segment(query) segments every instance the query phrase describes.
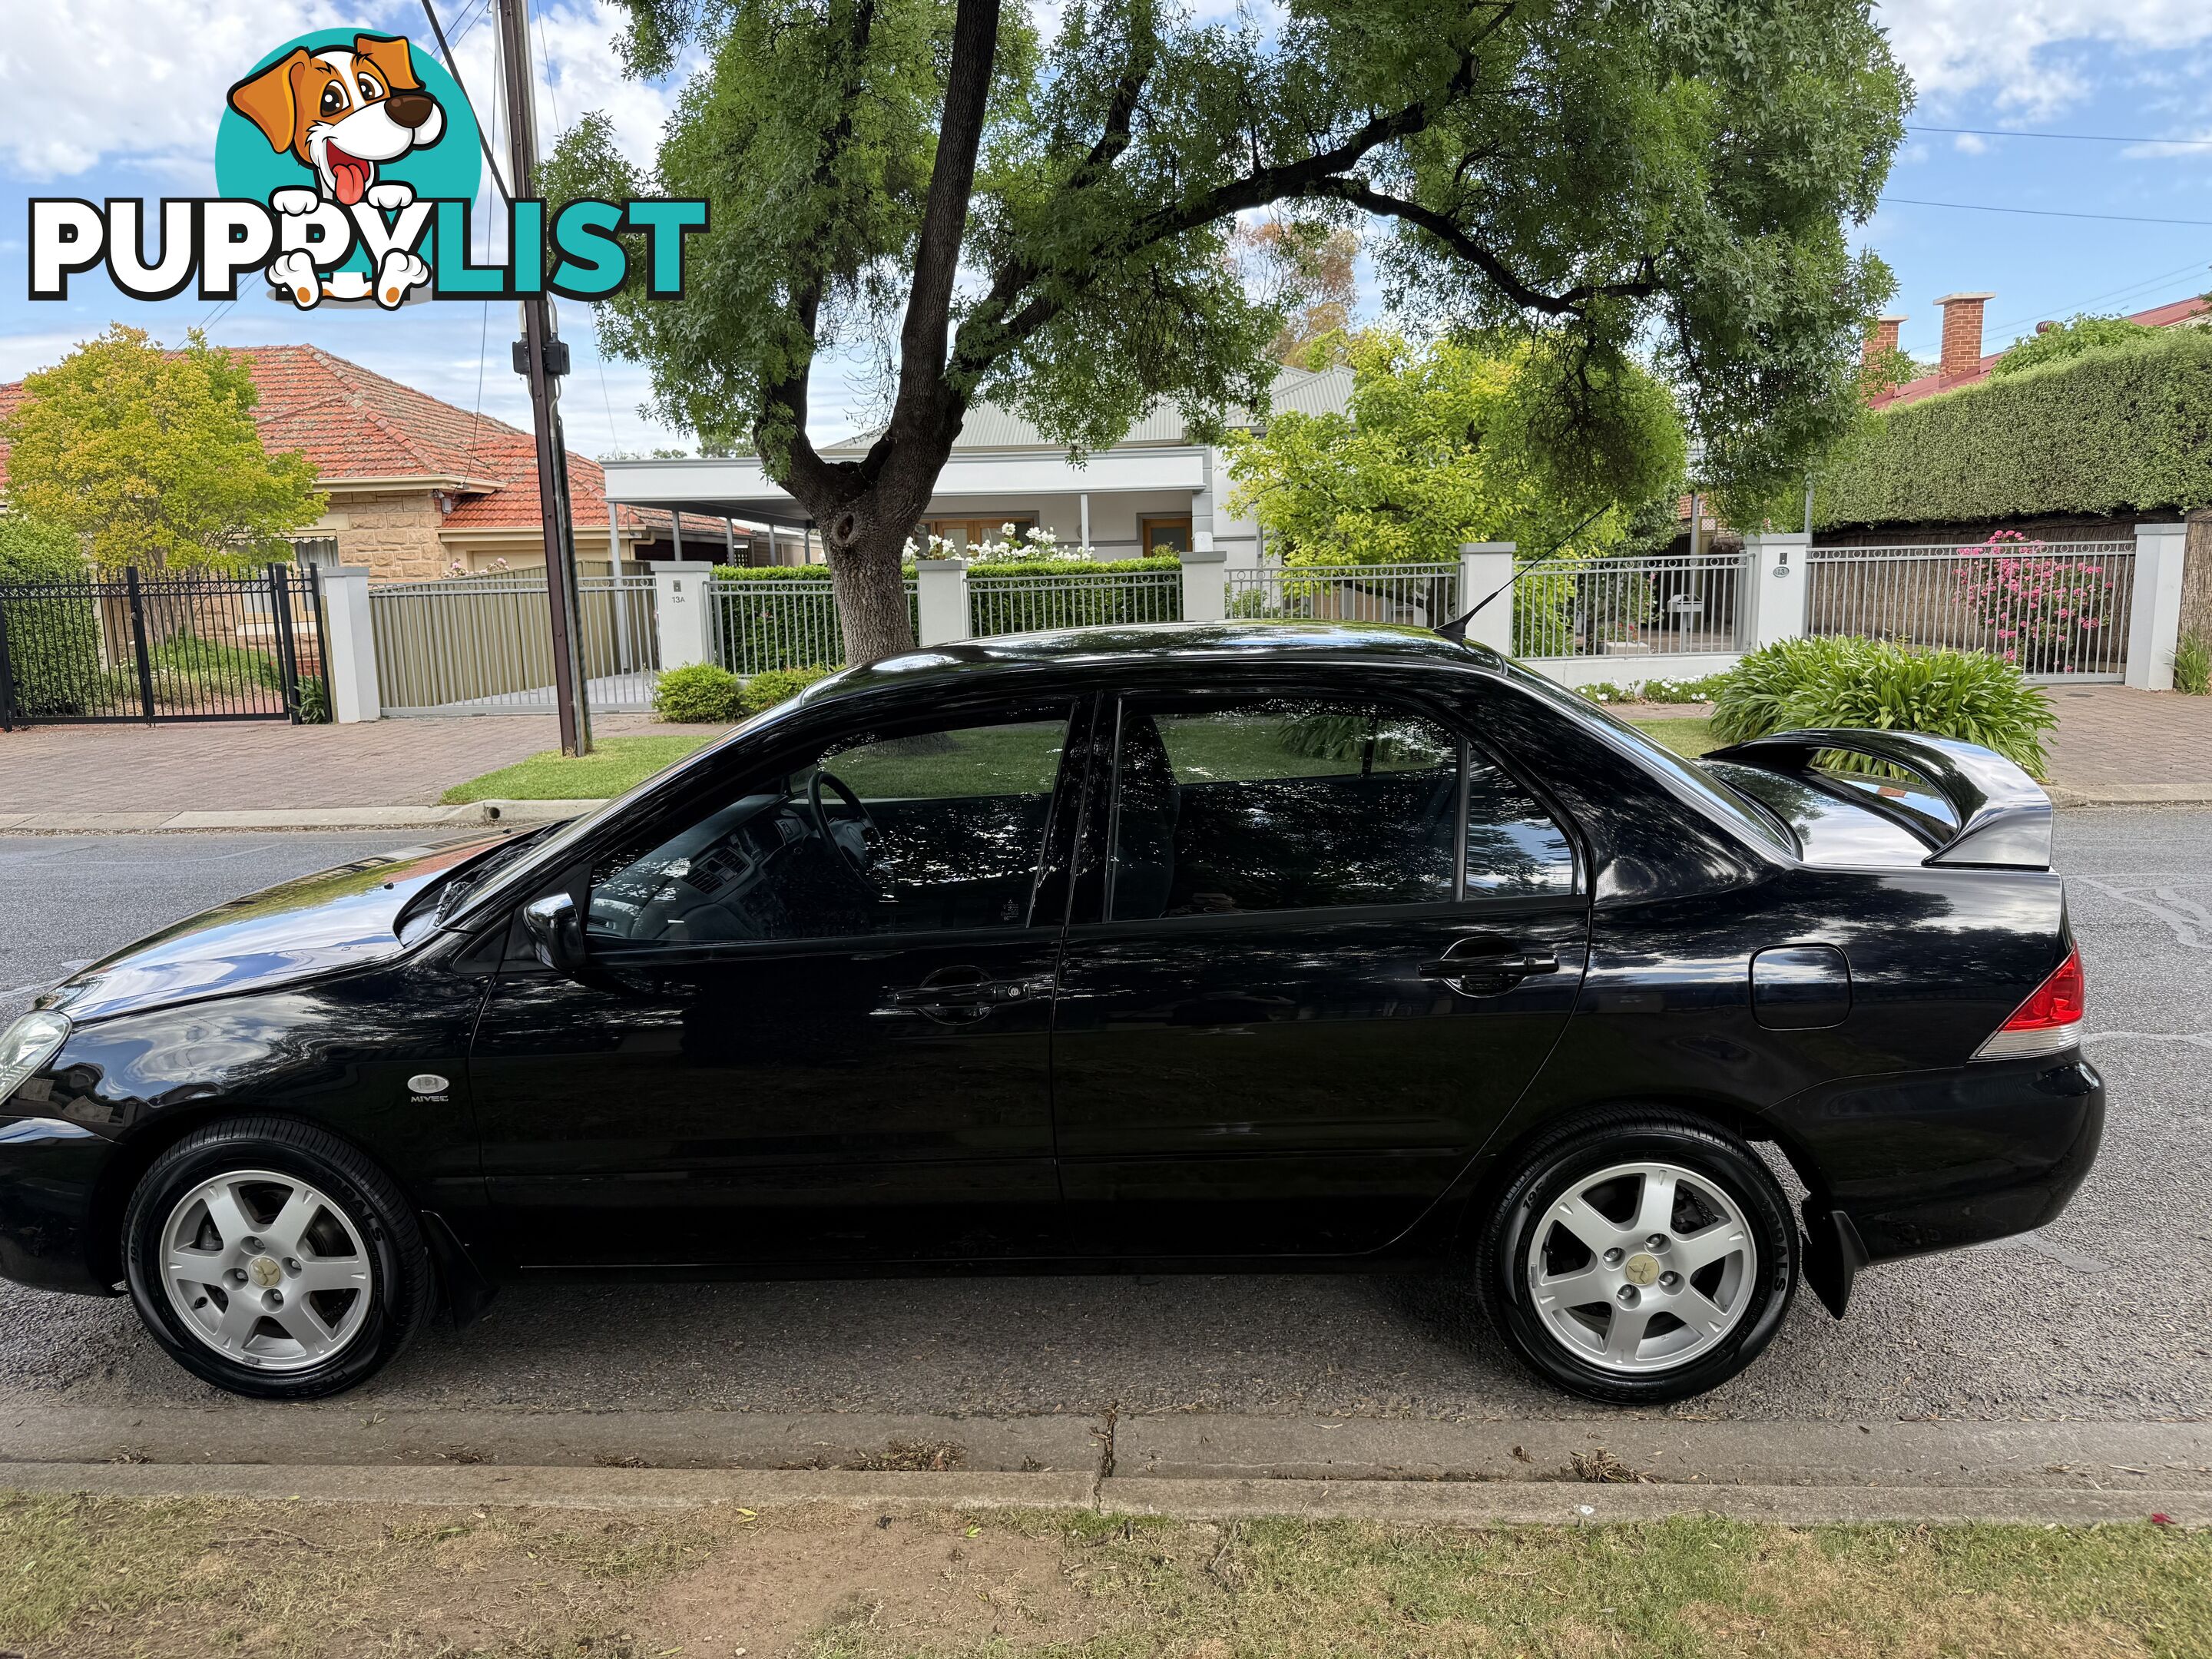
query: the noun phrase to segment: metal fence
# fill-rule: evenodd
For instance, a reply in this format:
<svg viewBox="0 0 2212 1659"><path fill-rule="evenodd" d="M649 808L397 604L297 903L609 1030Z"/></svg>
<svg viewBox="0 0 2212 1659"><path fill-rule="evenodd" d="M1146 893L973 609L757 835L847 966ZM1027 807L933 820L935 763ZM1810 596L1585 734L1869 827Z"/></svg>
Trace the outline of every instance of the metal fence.
<svg viewBox="0 0 2212 1659"><path fill-rule="evenodd" d="M1057 629L1180 621L1182 615L1182 572L1176 569L994 576L987 567L967 573L971 636L981 637Z"/></svg>
<svg viewBox="0 0 2212 1659"><path fill-rule="evenodd" d="M709 584L712 608L710 624L716 661L732 672L744 677L771 670L839 666L845 659L844 644L831 582L825 578L715 580ZM904 580L911 625L918 631L916 578L909 574Z"/></svg>
<svg viewBox="0 0 2212 1659"><path fill-rule="evenodd" d="M1462 607L1458 563L1410 563L1383 566L1283 566L1237 570L1228 577L1227 614L1231 619L1272 621L1363 621L1434 627L1457 615Z"/></svg>
<svg viewBox="0 0 2212 1659"><path fill-rule="evenodd" d="M541 577L468 577L373 586L369 593L380 702L386 714L544 714L556 710L547 584ZM580 578L577 630L591 709L600 714L649 710L659 659L653 581L650 574Z"/></svg>
<svg viewBox="0 0 2212 1659"><path fill-rule="evenodd" d="M235 720L289 720L321 716L319 596L313 574L273 563L256 575L141 575L135 567L112 580L0 586L0 729L39 723Z"/></svg>
<svg viewBox="0 0 2212 1659"><path fill-rule="evenodd" d="M1620 658L1626 665L1638 659L1660 655L1729 653L1747 649L1742 554L1681 556L1622 556L1527 568L1516 574L1513 595L1515 654L1532 659Z"/></svg>
<svg viewBox="0 0 2212 1659"><path fill-rule="evenodd" d="M2134 541L2094 543L1937 544L1813 548L1808 563L1808 631L1816 635L1855 635L1893 640L1917 647L1987 651L2016 665L2029 679L2119 680L2124 673L2136 556Z"/></svg>

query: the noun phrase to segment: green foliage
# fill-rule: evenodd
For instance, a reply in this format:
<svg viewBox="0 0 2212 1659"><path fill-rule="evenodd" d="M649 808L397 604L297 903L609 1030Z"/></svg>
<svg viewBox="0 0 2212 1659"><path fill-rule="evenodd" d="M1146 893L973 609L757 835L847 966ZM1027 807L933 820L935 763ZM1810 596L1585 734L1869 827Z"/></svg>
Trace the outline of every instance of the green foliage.
<svg viewBox="0 0 2212 1659"><path fill-rule="evenodd" d="M159 682L165 679L181 688L210 686L277 690L282 681L276 664L266 653L202 638L189 632L181 632L151 647L148 653L150 668Z"/></svg>
<svg viewBox="0 0 2212 1659"><path fill-rule="evenodd" d="M1724 678L1711 719L1713 734L1729 744L1779 731L1827 726L1919 732L1968 741L1996 750L2039 778L2047 764L2039 734L2057 723L2046 697L2012 665L1985 652L1911 651L1893 643L1846 635L1784 641L1749 654Z"/></svg>
<svg viewBox="0 0 2212 1659"><path fill-rule="evenodd" d="M788 699L834 671L828 667L817 665L803 668L768 670L750 676L744 684L740 701L744 714L757 714Z"/></svg>
<svg viewBox="0 0 2212 1659"><path fill-rule="evenodd" d="M1644 372L1621 363L1601 373L1610 453L1596 463L1568 465L1553 421L1548 348L1502 340L1415 348L1398 336L1373 331L1342 343L1354 380L1346 414L1278 413L1261 434L1237 433L1228 439L1234 511L1254 513L1290 562L1450 562L1462 541L1513 540L1532 557L1550 550L1593 513L1601 515L1576 538L1577 551L1610 550L1621 541L1631 514L1680 477L1686 450L1680 422L1667 390Z"/></svg>
<svg viewBox="0 0 2212 1659"><path fill-rule="evenodd" d="M298 698L301 720L306 725L331 723L332 715L327 684L322 677L315 675L301 675L298 681Z"/></svg>
<svg viewBox="0 0 2212 1659"><path fill-rule="evenodd" d="M737 677L716 664L701 663L662 672L655 684L653 706L660 720L674 722L726 723L738 719L741 685Z"/></svg>
<svg viewBox="0 0 2212 1659"><path fill-rule="evenodd" d="M1816 522L1822 526L1971 522L2051 514L2115 514L2212 507L2212 335L2203 330L2172 327L2123 344L2103 347L1874 415L1817 476Z"/></svg>
<svg viewBox="0 0 2212 1659"><path fill-rule="evenodd" d="M2185 695L2200 696L2212 694L2212 643L2202 631L2190 630L2180 634L2173 654L2173 689Z"/></svg>
<svg viewBox="0 0 2212 1659"><path fill-rule="evenodd" d="M1411 316L1531 344L1527 429L1577 491L1620 489L1642 429L1629 358L1648 347L1685 396L1711 480L1745 491L1793 479L1853 418L1863 323L1893 286L1880 259L1850 250L1845 228L1872 215L1911 92L1865 0L1771 0L1759 6L1468 6L1461 0L1322 0L1224 20L1142 0L1097 0L1052 9L1047 39L1030 7L1006 8L988 71L953 88L955 0L628 0L627 69L650 76L698 55L650 168L626 160L604 114L591 114L562 139L545 185L551 198L706 197L711 228L691 240L690 295L680 306L653 301L635 283L599 307L602 341L650 367L659 412L708 441L756 447L773 477L818 496L825 529L851 491L908 488L893 459L950 441L931 415L994 398L1078 450L1105 447L1159 401L1207 436L1237 405L1264 404L1273 344L1294 306L1255 296L1227 255L1237 216L1273 206L1312 236L1370 215L1386 289ZM848 342L881 346L878 360L919 395L868 466L818 465L803 434L807 377L817 352ZM913 287L932 179L960 191L965 150L939 154L961 95L987 94L959 259L975 281Z"/></svg>
<svg viewBox="0 0 2212 1659"><path fill-rule="evenodd" d="M24 401L0 428L0 441L8 444L10 509L86 537L94 562L111 572L132 564L172 569L241 569L290 556L283 534L316 519L325 508L311 464L299 453L270 457L251 415L258 396L246 366L190 331L183 349L166 352L143 331L118 324L77 349L56 367L26 376Z"/></svg>
<svg viewBox="0 0 2212 1659"><path fill-rule="evenodd" d="M0 583L47 583L90 580L94 573L85 559L78 535L64 526L33 519L21 510L12 510L0 516Z"/></svg>
<svg viewBox="0 0 2212 1659"><path fill-rule="evenodd" d="M2160 331L2124 318L2078 313L2065 323L2050 326L2008 348L1990 369L1993 378L2015 375L2029 369L2065 361L2112 346L2131 344L2159 336Z"/></svg>
<svg viewBox="0 0 2212 1659"><path fill-rule="evenodd" d="M1598 682L1586 684L1574 688L1582 695L1599 703L1636 702L1667 705L1712 702L1730 677L1726 672L1697 678L1675 679L1662 677L1630 683Z"/></svg>

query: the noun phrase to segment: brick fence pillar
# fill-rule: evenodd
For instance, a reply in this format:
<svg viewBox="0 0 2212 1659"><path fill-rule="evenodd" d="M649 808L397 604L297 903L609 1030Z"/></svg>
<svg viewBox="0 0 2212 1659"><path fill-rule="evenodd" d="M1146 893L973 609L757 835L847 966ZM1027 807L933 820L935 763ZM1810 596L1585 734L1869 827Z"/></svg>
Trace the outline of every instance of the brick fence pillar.
<svg viewBox="0 0 2212 1659"><path fill-rule="evenodd" d="M323 665L332 720L337 723L374 721L382 718L369 592L369 570L363 566L325 566L319 574L328 635L323 641Z"/></svg>
<svg viewBox="0 0 2212 1659"><path fill-rule="evenodd" d="M2180 628L2188 525L2176 523L2138 524L2136 527L2136 550L2129 629L2125 684L2141 689L2171 691L2173 685L2173 655Z"/></svg>
<svg viewBox="0 0 2212 1659"><path fill-rule="evenodd" d="M713 575L709 565L677 561L654 561L648 564L655 583L655 615L661 671L714 661L711 607Z"/></svg>
<svg viewBox="0 0 2212 1659"><path fill-rule="evenodd" d="M1457 611L1462 614L1512 580L1516 544L1511 542L1462 543L1458 548L1461 574ZM1469 641L1487 646L1509 657L1513 652L1514 592L1509 589L1498 594L1480 612L1471 618L1465 636Z"/></svg>
<svg viewBox="0 0 2212 1659"><path fill-rule="evenodd" d="M960 641L970 637L971 625L965 561L958 558L917 560L917 645L927 647Z"/></svg>
<svg viewBox="0 0 2212 1659"><path fill-rule="evenodd" d="M1747 533L1743 537L1745 591L1741 599L1740 636L1742 650L1752 651L1782 640L1802 637L1808 631L1810 537L1800 532Z"/></svg>

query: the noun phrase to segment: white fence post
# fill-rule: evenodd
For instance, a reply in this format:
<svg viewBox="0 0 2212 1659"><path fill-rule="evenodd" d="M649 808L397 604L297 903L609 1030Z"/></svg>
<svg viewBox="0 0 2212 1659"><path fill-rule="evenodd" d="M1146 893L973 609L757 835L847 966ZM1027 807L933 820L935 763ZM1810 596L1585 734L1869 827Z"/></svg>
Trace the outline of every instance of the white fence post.
<svg viewBox="0 0 2212 1659"><path fill-rule="evenodd" d="M368 587L369 570L363 566L331 566L319 572L328 632L323 642L324 672L334 723L373 721L382 718Z"/></svg>
<svg viewBox="0 0 2212 1659"><path fill-rule="evenodd" d="M1226 617L1225 552L1213 546L1211 533L1194 538L1204 543L1182 553L1182 619L1187 622L1219 622Z"/></svg>
<svg viewBox="0 0 2212 1659"><path fill-rule="evenodd" d="M1458 611L1463 613L1513 580L1516 544L1512 542L1469 542L1459 545L1460 578ZM1469 622L1465 638L1509 656L1513 653L1514 593L1508 588Z"/></svg>
<svg viewBox="0 0 2212 1659"><path fill-rule="evenodd" d="M2138 524L2124 682L2129 686L2154 690L2172 690L2173 684L2173 653L2179 641L2187 526L2179 522Z"/></svg>
<svg viewBox="0 0 2212 1659"><path fill-rule="evenodd" d="M1802 532L1746 534L1744 539L1748 630L1740 647L1747 653L1783 640L1802 637L1808 632L1810 538Z"/></svg>
<svg viewBox="0 0 2212 1659"><path fill-rule="evenodd" d="M917 644L926 647L961 641L971 635L965 561L958 558L917 560Z"/></svg>
<svg viewBox="0 0 2212 1659"><path fill-rule="evenodd" d="M664 671L714 660L712 622L713 578L710 567L696 562L656 561L647 565L654 578L659 667Z"/></svg>

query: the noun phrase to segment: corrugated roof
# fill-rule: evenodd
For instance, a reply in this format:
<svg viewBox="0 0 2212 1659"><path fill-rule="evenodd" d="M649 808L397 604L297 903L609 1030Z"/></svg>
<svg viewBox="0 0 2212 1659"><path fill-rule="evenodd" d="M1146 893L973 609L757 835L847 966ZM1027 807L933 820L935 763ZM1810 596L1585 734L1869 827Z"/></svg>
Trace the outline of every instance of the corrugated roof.
<svg viewBox="0 0 2212 1659"><path fill-rule="evenodd" d="M1349 368L1337 364L1317 372L1286 366L1279 371L1271 389L1272 407L1277 411L1291 410L1307 414L1341 413L1348 404L1352 379ZM1066 446L1048 440L1034 424L1001 405L986 402L971 408L953 447L956 450L1042 449L1058 452ZM1180 446L1189 441L1182 416L1172 404L1164 400L1155 404L1115 447L1118 449L1151 446ZM882 434L878 427L824 447L823 453L843 456L864 453ZM1249 426L1254 423L1249 411L1238 411L1231 424Z"/></svg>

